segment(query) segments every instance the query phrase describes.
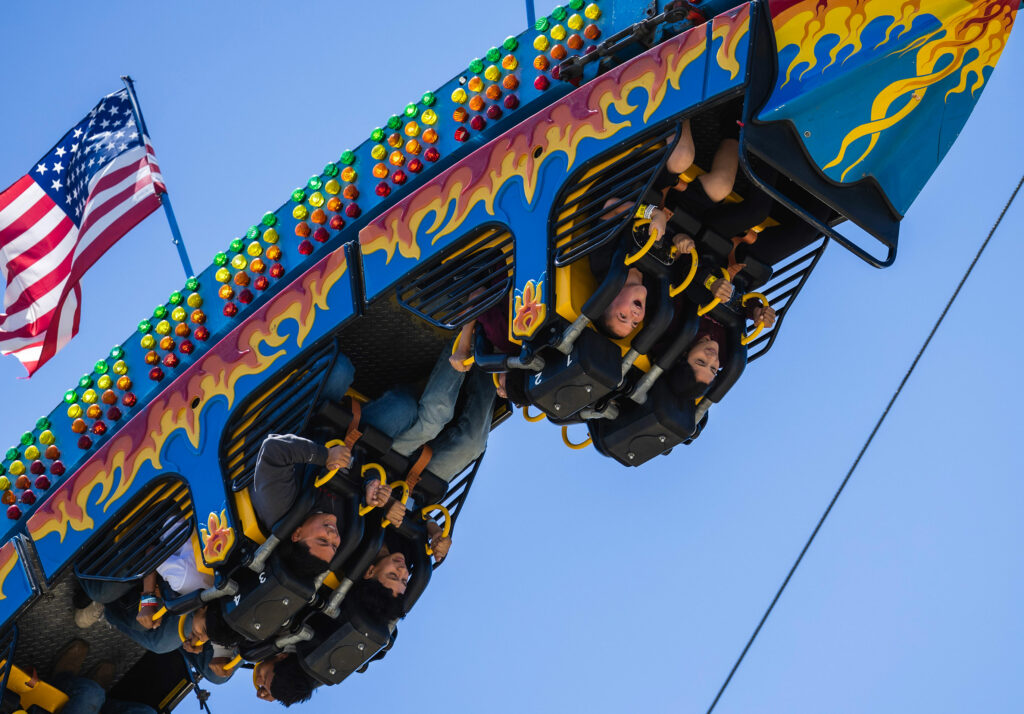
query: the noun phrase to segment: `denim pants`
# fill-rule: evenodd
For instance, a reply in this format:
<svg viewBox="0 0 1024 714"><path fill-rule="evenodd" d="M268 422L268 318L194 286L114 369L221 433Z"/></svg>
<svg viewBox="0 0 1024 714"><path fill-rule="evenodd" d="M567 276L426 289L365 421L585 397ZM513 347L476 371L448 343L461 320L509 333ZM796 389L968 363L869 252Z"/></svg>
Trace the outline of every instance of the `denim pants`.
<svg viewBox="0 0 1024 714"><path fill-rule="evenodd" d="M161 619L159 627L150 631L138 623L134 613L130 613L115 601L138 586L137 581L121 582L102 581L79 577L79 582L83 590L93 601L105 604L104 615L107 622L145 649L158 653L172 652L182 645L178 632L178 617L169 613ZM191 629L189 616L185 624L186 632Z"/></svg>
<svg viewBox="0 0 1024 714"><path fill-rule="evenodd" d="M434 453L427 469L448 482L484 451L490 428L495 392L490 375L477 370L467 373L459 372L452 367L448 358L450 353L446 351L441 354L432 371L423 393L418 401L405 386L390 390L369 404L362 412L365 421L393 438L392 450L409 457L417 448L429 443ZM458 420L453 422L455 407L461 388L466 380L470 384L465 407Z"/></svg>
<svg viewBox="0 0 1024 714"><path fill-rule="evenodd" d="M331 370L326 379L322 389L321 396L327 401L335 403L341 402L354 379L354 366L346 355L339 353Z"/></svg>
<svg viewBox="0 0 1024 714"><path fill-rule="evenodd" d="M68 695L69 700L62 710L62 714L138 714L156 714L154 709L144 704L112 700L108 700L106 691L95 681L66 672L62 672L54 676L51 684Z"/></svg>

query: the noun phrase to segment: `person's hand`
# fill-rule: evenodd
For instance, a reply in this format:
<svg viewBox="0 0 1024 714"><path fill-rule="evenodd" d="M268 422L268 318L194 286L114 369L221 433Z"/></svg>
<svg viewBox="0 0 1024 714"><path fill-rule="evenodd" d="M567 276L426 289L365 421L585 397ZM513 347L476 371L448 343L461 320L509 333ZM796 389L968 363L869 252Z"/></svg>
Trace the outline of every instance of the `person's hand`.
<svg viewBox="0 0 1024 714"><path fill-rule="evenodd" d="M507 399L506 383L507 373L502 372L497 375L497 383L496 392L499 397L503 399Z"/></svg>
<svg viewBox="0 0 1024 714"><path fill-rule="evenodd" d="M666 209L658 208L653 211L651 219L650 228L651 231L656 231L657 238L660 240L666 235L668 220L672 217L672 212Z"/></svg>
<svg viewBox="0 0 1024 714"><path fill-rule="evenodd" d="M435 563L439 563L443 561L447 555L452 543L452 537L443 537L439 533L430 539L430 545Z"/></svg>
<svg viewBox="0 0 1024 714"><path fill-rule="evenodd" d="M203 644L196 644L190 636L182 645L182 648L186 651L190 653L197 654L201 653L203 648Z"/></svg>
<svg viewBox="0 0 1024 714"><path fill-rule="evenodd" d="M342 444L329 447L326 463L327 470L339 469L347 467L351 461L351 450L349 446Z"/></svg>
<svg viewBox="0 0 1024 714"><path fill-rule="evenodd" d="M391 491L387 486L379 481L372 481L367 485L365 490L366 504L373 507L383 507L387 505L390 497Z"/></svg>
<svg viewBox="0 0 1024 714"><path fill-rule="evenodd" d="M712 285L711 290L713 297L724 303L729 301L732 296L734 288L732 283L722 278L720 278Z"/></svg>
<svg viewBox="0 0 1024 714"><path fill-rule="evenodd" d="M157 612L158 608L147 607L141 610L136 617L136 621L146 629L151 630L156 629L160 625L159 621L152 618L152 615Z"/></svg>
<svg viewBox="0 0 1024 714"><path fill-rule="evenodd" d="M228 677L232 676L234 672L234 668L229 669L227 666L231 661L228 657L215 657L210 660L209 665L210 670L219 677Z"/></svg>
<svg viewBox="0 0 1024 714"><path fill-rule="evenodd" d="M677 252L677 258L687 254L696 247L692 238L685 234L676 234L673 238L673 244Z"/></svg>
<svg viewBox="0 0 1024 714"><path fill-rule="evenodd" d="M755 324L759 323L763 323L765 328L771 328L774 324L776 320L776 311L769 306L757 305L749 310L748 314L750 318Z"/></svg>
<svg viewBox="0 0 1024 714"><path fill-rule="evenodd" d="M388 509L386 516L386 518L396 528L402 525L406 512L406 508L405 505L399 501L395 501Z"/></svg>

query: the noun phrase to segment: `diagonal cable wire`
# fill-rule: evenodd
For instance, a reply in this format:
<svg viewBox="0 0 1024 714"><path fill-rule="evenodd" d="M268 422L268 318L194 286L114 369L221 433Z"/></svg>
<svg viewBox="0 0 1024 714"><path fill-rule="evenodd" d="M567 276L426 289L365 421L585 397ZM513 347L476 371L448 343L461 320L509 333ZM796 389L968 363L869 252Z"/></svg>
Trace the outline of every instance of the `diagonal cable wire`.
<svg viewBox="0 0 1024 714"><path fill-rule="evenodd" d="M853 474L930 343L1003 219L1024 184L1023 175L1017 185L941 313L900 383L824 512L739 656L708 709L706 714L712 713L775 606Z"/></svg>

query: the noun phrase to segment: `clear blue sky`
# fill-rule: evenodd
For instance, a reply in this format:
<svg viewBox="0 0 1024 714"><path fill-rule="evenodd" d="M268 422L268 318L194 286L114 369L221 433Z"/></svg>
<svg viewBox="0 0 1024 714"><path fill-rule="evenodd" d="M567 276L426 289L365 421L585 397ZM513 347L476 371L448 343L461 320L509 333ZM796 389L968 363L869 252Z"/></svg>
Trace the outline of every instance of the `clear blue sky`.
<svg viewBox="0 0 1024 714"><path fill-rule="evenodd" d="M483 470L459 523L452 554L402 628L399 643L385 661L296 709L355 711L421 705L453 712L703 712L1022 172L1024 41L1017 30L964 132L903 223L900 257L893 268L879 272L832 247L792 311L771 354L750 367L697 443L629 471L591 451L569 452L552 426L513 420L493 435ZM718 712L1015 712L1024 709L1021 681L1024 583L1020 545L1024 537L1019 368L1022 339L1018 264L1024 197L1016 203L720 705ZM120 88L119 73L133 74L154 144L193 260L198 267L309 176L425 90L432 89L526 22L521 0L482 5L461 0L442 3L80 3L11 5L3 10L0 182L14 181L104 94ZM81 335L29 382L11 357L0 362L0 444L13 441L183 279L162 216L156 213L110 252L85 279ZM214 693L211 703L217 713L279 711L255 699L244 672Z"/></svg>

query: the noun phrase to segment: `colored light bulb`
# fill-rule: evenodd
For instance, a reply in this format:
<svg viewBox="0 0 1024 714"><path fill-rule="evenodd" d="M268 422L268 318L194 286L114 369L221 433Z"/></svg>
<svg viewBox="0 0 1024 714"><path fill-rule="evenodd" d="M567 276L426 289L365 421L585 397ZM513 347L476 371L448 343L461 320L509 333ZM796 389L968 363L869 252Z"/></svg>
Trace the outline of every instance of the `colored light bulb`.
<svg viewBox="0 0 1024 714"><path fill-rule="evenodd" d="M341 176L342 180L348 183L355 181L357 177L357 173L352 167L347 167L341 171Z"/></svg>
<svg viewBox="0 0 1024 714"><path fill-rule="evenodd" d="M178 322L183 321L186 317L186 310L182 307L178 306L171 314L172 319Z"/></svg>
<svg viewBox="0 0 1024 714"><path fill-rule="evenodd" d="M218 296L225 300L230 300L234 298L234 291L230 284L225 284L220 287L218 291Z"/></svg>
<svg viewBox="0 0 1024 714"><path fill-rule="evenodd" d="M484 100L481 96L477 95L470 100L469 104L469 108L474 111L477 112L482 110L484 106Z"/></svg>
<svg viewBox="0 0 1024 714"><path fill-rule="evenodd" d="M502 94L501 90L499 86L495 84L496 85L489 85L485 92L485 96L490 100L494 101L501 98Z"/></svg>
<svg viewBox="0 0 1024 714"><path fill-rule="evenodd" d="M67 413L69 418L75 419L81 416L82 410L81 406L77 404L73 404L68 408Z"/></svg>
<svg viewBox="0 0 1024 714"><path fill-rule="evenodd" d="M504 59L503 57L501 64L503 69L507 71L514 71L518 66L518 61L514 55L507 55Z"/></svg>
<svg viewBox="0 0 1024 714"><path fill-rule="evenodd" d="M508 51L511 52L518 48L518 41L516 37L512 36L508 36L503 42L503 48Z"/></svg>
<svg viewBox="0 0 1024 714"><path fill-rule="evenodd" d="M298 252L303 255L308 255L312 253L314 249L312 243L308 240L304 240L300 242L298 248ZM228 304L234 307L231 303Z"/></svg>
<svg viewBox="0 0 1024 714"><path fill-rule="evenodd" d="M276 246L270 246L266 252L267 258L274 261L279 260L282 254L280 247ZM339 202L340 205L340 199Z"/></svg>
<svg viewBox="0 0 1024 714"><path fill-rule="evenodd" d="M417 158L413 158L408 162L407 169L412 173L418 173L422 170L423 166L422 161Z"/></svg>
<svg viewBox="0 0 1024 714"><path fill-rule="evenodd" d="M566 28L559 23L551 28L550 34L551 38L557 41L563 41L567 35Z"/></svg>
<svg viewBox="0 0 1024 714"><path fill-rule="evenodd" d="M247 259L242 255L240 254L233 257L231 261L231 266L236 270L241 270L245 268L247 264ZM303 214L303 218L306 216Z"/></svg>
<svg viewBox="0 0 1024 714"><path fill-rule="evenodd" d="M371 150L371 156L373 159L378 161L383 159L386 154L386 148L380 144L376 144Z"/></svg>
<svg viewBox="0 0 1024 714"><path fill-rule="evenodd" d="M336 164L332 162L326 164L323 171L324 174L330 177L334 177L338 175L339 170Z"/></svg>
<svg viewBox="0 0 1024 714"><path fill-rule="evenodd" d="M175 326L174 334L178 337L185 338L189 337L191 334L191 328L183 322Z"/></svg>
<svg viewBox="0 0 1024 714"><path fill-rule="evenodd" d="M166 320L161 320L155 327L155 333L162 335L166 335L170 332L171 328L170 323Z"/></svg>
<svg viewBox="0 0 1024 714"><path fill-rule="evenodd" d="M254 296L249 290L245 289L240 292L238 296L238 301L244 304L248 304L252 302Z"/></svg>
<svg viewBox="0 0 1024 714"><path fill-rule="evenodd" d="M407 176L403 170L397 170L392 177L392 180L395 184L400 185L404 184L407 180Z"/></svg>
<svg viewBox="0 0 1024 714"><path fill-rule="evenodd" d="M403 139L401 135L397 132L389 135L387 142L392 148L396 148L402 146Z"/></svg>
<svg viewBox="0 0 1024 714"><path fill-rule="evenodd" d="M535 69L542 72L547 70L549 66L549 61L545 55L538 55L535 59L533 63Z"/></svg>
<svg viewBox="0 0 1024 714"><path fill-rule="evenodd" d="M419 135L420 131L419 125L415 122L408 122L404 128L404 132L407 136L411 137L415 137Z"/></svg>
<svg viewBox="0 0 1024 714"><path fill-rule="evenodd" d="M574 11L577 11L584 7L584 0L571 0L568 4L569 8Z"/></svg>
<svg viewBox="0 0 1024 714"><path fill-rule="evenodd" d="M329 225L331 229L336 231L341 229L344 227L345 223L343 219L340 215L335 215L330 218Z"/></svg>
<svg viewBox="0 0 1024 714"><path fill-rule="evenodd" d="M436 101L436 97L433 92L427 91L422 95L421 99L421 103L425 106L429 107L434 105Z"/></svg>
<svg viewBox="0 0 1024 714"><path fill-rule="evenodd" d="M249 256L253 257L261 255L263 251L261 244L255 241L247 245L246 252ZM235 257L241 257L240 255ZM243 261L244 264L244 258Z"/></svg>
<svg viewBox="0 0 1024 714"><path fill-rule="evenodd" d="M67 390L64 395L63 399L66 403L70 404L74 404L78 398L76 390Z"/></svg>
<svg viewBox="0 0 1024 714"><path fill-rule="evenodd" d="M82 395L82 401L87 404L92 404L96 401L97 397L95 390L90 388L84 391Z"/></svg>
<svg viewBox="0 0 1024 714"><path fill-rule="evenodd" d="M474 77L468 81L468 86L469 90L475 92L480 92L484 85L483 80L479 77Z"/></svg>
<svg viewBox="0 0 1024 714"><path fill-rule="evenodd" d="M230 271L226 268L222 267L216 271L215 276L215 280L219 282L224 283L230 280L231 275Z"/></svg>
<svg viewBox="0 0 1024 714"><path fill-rule="evenodd" d="M308 201L311 206L318 208L322 206L325 201L323 194L318 191L310 196Z"/></svg>
<svg viewBox="0 0 1024 714"><path fill-rule="evenodd" d="M557 45L552 46L550 52L552 58L559 61L563 59L567 56L567 51L564 46L560 44L555 44Z"/></svg>
<svg viewBox="0 0 1024 714"><path fill-rule="evenodd" d="M356 157L354 152L350 150L346 150L341 153L340 160L343 164L350 165L355 162ZM371 140L377 141L377 139L373 139Z"/></svg>
<svg viewBox="0 0 1024 714"><path fill-rule="evenodd" d="M340 184L337 180L333 178L326 183L324 189L329 195L336 195L340 192L341 188Z"/></svg>
<svg viewBox="0 0 1024 714"><path fill-rule="evenodd" d="M451 98L454 103L459 104L463 103L468 99L468 95L465 89L459 87L452 92Z"/></svg>
<svg viewBox="0 0 1024 714"><path fill-rule="evenodd" d="M110 375L105 374L97 380L97 387L104 390L108 389L112 385L113 381Z"/></svg>
<svg viewBox="0 0 1024 714"><path fill-rule="evenodd" d="M381 182L376 187L375 191L378 196L385 197L389 195L391 191L390 187L387 183Z"/></svg>
<svg viewBox="0 0 1024 714"><path fill-rule="evenodd" d="M475 59L471 60L468 66L469 72L474 73L478 73L483 70L484 64L482 60L478 58L473 58Z"/></svg>
<svg viewBox="0 0 1024 714"><path fill-rule="evenodd" d="M49 446L54 444L56 440L55 435L48 429L44 429L39 436L39 441L41 444ZM47 458L58 458L55 456L50 456L50 449L47 449Z"/></svg>
<svg viewBox="0 0 1024 714"><path fill-rule="evenodd" d="M540 52L543 52L547 50L550 44L548 38L544 35L538 35L534 40L533 45L534 49Z"/></svg>
<svg viewBox="0 0 1024 714"><path fill-rule="evenodd" d="M175 291L171 293L168 299L168 302L173 305L181 304L182 299L182 295L180 291Z"/></svg>
<svg viewBox="0 0 1024 714"><path fill-rule="evenodd" d="M254 273L258 274L264 272L266 268L264 261L260 258L254 258L249 265L249 270Z"/></svg>
<svg viewBox="0 0 1024 714"><path fill-rule="evenodd" d="M407 153L415 155L420 153L421 149L420 143L415 139L410 139L405 146L405 150Z"/></svg>
<svg viewBox="0 0 1024 714"><path fill-rule="evenodd" d="M313 239L321 243L328 241L329 236L329 232L323 227L319 227L314 231L313 235Z"/></svg>
<svg viewBox="0 0 1024 714"><path fill-rule="evenodd" d="M399 115L392 115L387 122L387 128L394 130L397 129L401 126L402 120Z"/></svg>
<svg viewBox="0 0 1024 714"><path fill-rule="evenodd" d="M425 159L431 162L436 162L440 158L440 154L438 150L434 147L430 147L424 154Z"/></svg>
<svg viewBox="0 0 1024 714"><path fill-rule="evenodd" d="M596 3L592 3L587 5L584 11L584 15L591 20L596 20L600 18L602 13L600 9Z"/></svg>
<svg viewBox="0 0 1024 714"><path fill-rule="evenodd" d="M537 32L546 32L550 26L550 22L547 17L539 17L535 22L534 27Z"/></svg>
<svg viewBox="0 0 1024 714"><path fill-rule="evenodd" d="M359 217L361 214L361 210L358 205L353 203L346 206L345 211L346 216L354 219Z"/></svg>
<svg viewBox="0 0 1024 714"><path fill-rule="evenodd" d="M277 218L273 212L266 212L263 216L261 220L262 224L267 227L271 227L277 224Z"/></svg>
<svg viewBox="0 0 1024 714"><path fill-rule="evenodd" d="M92 378L88 374L81 376L78 383L79 387L84 389L92 386L93 382Z"/></svg>
<svg viewBox="0 0 1024 714"><path fill-rule="evenodd" d="M463 107L457 107L453 113L453 120L460 123L464 122L468 119L469 115L467 110Z"/></svg>
<svg viewBox="0 0 1024 714"><path fill-rule="evenodd" d="M112 367L113 373L120 375L124 375L127 373L128 369L126 362L123 360L117 360Z"/></svg>
<svg viewBox="0 0 1024 714"><path fill-rule="evenodd" d="M273 264L271 267L269 272L272 278L280 278L284 274L284 270L282 265L278 263Z"/></svg>
<svg viewBox="0 0 1024 714"><path fill-rule="evenodd" d="M291 194L291 200L296 203L300 203L305 202L306 194L303 188L296 188Z"/></svg>
<svg viewBox="0 0 1024 714"><path fill-rule="evenodd" d="M578 14L573 14L568 18L567 23L568 27L574 31L578 31L583 28L585 23L583 18Z"/></svg>
<svg viewBox="0 0 1024 714"><path fill-rule="evenodd" d="M229 245L229 250L233 252L239 252L243 249L244 243L241 238L235 238ZM252 231L247 232L246 237L249 240L255 240L259 234L259 230Z"/></svg>
<svg viewBox="0 0 1024 714"><path fill-rule="evenodd" d="M233 280L234 284L240 287L244 287L248 286L251 280L248 274L244 271L240 271L233 276ZM307 228L308 231L308 225Z"/></svg>
<svg viewBox="0 0 1024 714"><path fill-rule="evenodd" d="M389 173L389 169L387 168L386 164L382 163L378 163L373 167L372 172L374 176L379 179L382 179L387 177Z"/></svg>
<svg viewBox="0 0 1024 714"><path fill-rule="evenodd" d="M491 82L496 82L501 76L501 71L498 67L494 65L489 65L484 72L484 78Z"/></svg>
<svg viewBox="0 0 1024 714"><path fill-rule="evenodd" d="M312 213L310 219L313 223L320 225L324 224L327 220L326 213L322 208L316 208Z"/></svg>
<svg viewBox="0 0 1024 714"><path fill-rule="evenodd" d="M500 59L501 55L500 49L496 47L492 47L485 53L485 60L492 63L496 62Z"/></svg>
<svg viewBox="0 0 1024 714"><path fill-rule="evenodd" d="M328 200L326 206L329 211L336 212L340 211L342 206L342 201L338 196L334 196Z"/></svg>
<svg viewBox="0 0 1024 714"><path fill-rule="evenodd" d="M492 105L488 107L488 108L486 113L487 117L493 120L501 119L503 113L500 107L496 105Z"/></svg>
<svg viewBox="0 0 1024 714"><path fill-rule="evenodd" d="M405 106L404 113L407 117L415 117L418 112L418 106L414 103L410 103Z"/></svg>
<svg viewBox="0 0 1024 714"><path fill-rule="evenodd" d="M586 26L584 30L584 37L592 41L599 39L601 35L599 28L595 25L591 24Z"/></svg>
<svg viewBox="0 0 1024 714"><path fill-rule="evenodd" d="M519 85L518 79L513 75L508 75L503 79L502 84L506 90L513 91L517 89Z"/></svg>
<svg viewBox="0 0 1024 714"><path fill-rule="evenodd" d="M393 165L397 166L401 166L405 163L405 158L401 151L393 151L389 157L389 162Z"/></svg>
<svg viewBox="0 0 1024 714"><path fill-rule="evenodd" d="M218 252L214 258L214 264L219 266L223 266L227 262L228 258L226 252Z"/></svg>
<svg viewBox="0 0 1024 714"><path fill-rule="evenodd" d="M230 302L225 304L223 310L223 314L227 317L232 317L236 315L238 311L237 306L233 303ZM307 243L309 241L303 241Z"/></svg>
<svg viewBox="0 0 1024 714"><path fill-rule="evenodd" d="M567 45L569 49L576 51L580 50L583 46L584 42L582 37L577 34L571 34L566 41L566 45Z"/></svg>
<svg viewBox="0 0 1024 714"><path fill-rule="evenodd" d="M308 208L304 205L298 205L293 208L292 213L293 218L297 220L304 220L308 215ZM234 265L234 262L231 264ZM236 258L239 256L235 256Z"/></svg>
<svg viewBox="0 0 1024 714"><path fill-rule="evenodd" d="M318 176L313 176L308 179L307 184L308 188L313 191L318 191L322 186L322 179Z"/></svg>
<svg viewBox="0 0 1024 714"><path fill-rule="evenodd" d="M470 124L471 128L476 131L480 131L486 128L486 121L481 115L476 115L471 119Z"/></svg>
<svg viewBox="0 0 1024 714"><path fill-rule="evenodd" d="M431 144L435 143L438 139L438 135L436 130L432 128L426 130L423 134L422 139L427 143Z"/></svg>
<svg viewBox="0 0 1024 714"><path fill-rule="evenodd" d="M94 373L98 375L105 374L108 368L107 364L105 360L98 360L94 365Z"/></svg>
<svg viewBox="0 0 1024 714"><path fill-rule="evenodd" d="M27 447L24 454L27 460L37 460L40 455L40 450L34 445L32 445Z"/></svg>
<svg viewBox="0 0 1024 714"><path fill-rule="evenodd" d="M198 325L202 325L206 321L206 317L203 311L198 308L191 313L190 318L191 322ZM196 333L198 337L200 330L197 329ZM204 338L198 338L200 339L206 339ZM205 332L208 334L208 331Z"/></svg>
<svg viewBox="0 0 1024 714"><path fill-rule="evenodd" d="M160 319L164 317L167 312L166 307L161 305L155 308L153 312L153 317L156 319Z"/></svg>
<svg viewBox="0 0 1024 714"><path fill-rule="evenodd" d="M352 201L358 199L359 195L359 191L355 185L350 185L345 187L343 191L343 197L347 200Z"/></svg>
<svg viewBox="0 0 1024 714"><path fill-rule="evenodd" d="M140 342L140 346L144 349L152 349L155 344L155 337L152 335L145 335Z"/></svg>

